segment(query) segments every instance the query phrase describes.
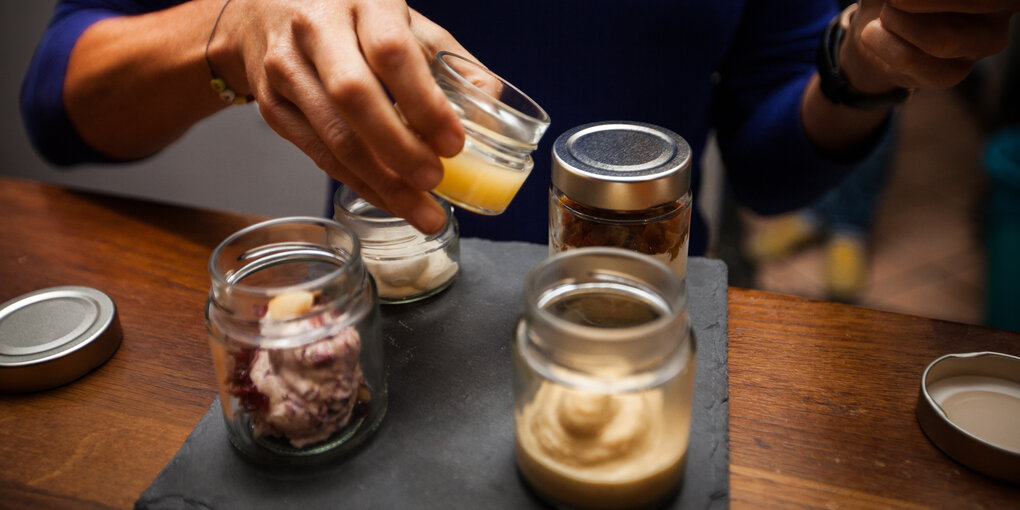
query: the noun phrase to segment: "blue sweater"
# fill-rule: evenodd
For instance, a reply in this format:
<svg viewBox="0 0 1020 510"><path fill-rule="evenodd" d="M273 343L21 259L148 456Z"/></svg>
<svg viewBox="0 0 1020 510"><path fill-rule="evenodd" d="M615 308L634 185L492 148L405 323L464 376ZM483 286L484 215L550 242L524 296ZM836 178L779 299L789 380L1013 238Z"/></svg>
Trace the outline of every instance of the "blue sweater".
<svg viewBox="0 0 1020 510"><path fill-rule="evenodd" d="M493 217L459 213L462 235L546 243L550 152L552 142L562 132L581 123L611 120L636 120L661 125L681 134L691 146L696 159L701 157L709 131L716 131L732 191L742 203L761 213L776 213L804 206L832 187L852 166L825 158L810 146L800 121L800 99L812 71L820 35L838 7L835 1L799 0L519 0L512 2L410 0L410 5L451 32L465 47L489 67L525 91L549 112L553 123L535 154L535 169L505 214ZM111 161L85 145L70 123L60 98L70 48L87 26L104 17L151 11L181 2L169 0L64 0L59 4L23 82L21 102L25 125L37 150L55 165ZM702 254L707 240L703 221L695 214L692 225L691 254ZM696 164L692 184L696 191L699 182Z"/></svg>

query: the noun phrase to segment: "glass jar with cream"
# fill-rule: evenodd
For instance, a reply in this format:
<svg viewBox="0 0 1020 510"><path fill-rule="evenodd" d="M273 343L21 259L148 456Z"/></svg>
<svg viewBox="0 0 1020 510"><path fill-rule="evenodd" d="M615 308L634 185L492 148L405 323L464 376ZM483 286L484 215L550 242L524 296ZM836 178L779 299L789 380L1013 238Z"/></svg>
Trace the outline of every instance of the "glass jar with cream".
<svg viewBox="0 0 1020 510"><path fill-rule="evenodd" d="M361 241L361 256L367 270L375 279L380 302L384 304L408 303L429 297L449 287L459 270L459 235L457 223L452 206L446 201L438 199L448 217L444 226L437 234L427 235L420 232L404 220L390 215L363 199L347 186L340 186L334 196L334 219L351 228Z"/></svg>
<svg viewBox="0 0 1020 510"><path fill-rule="evenodd" d="M537 493L554 504L578 508L637 508L662 503L675 493L683 474L688 445L695 366L695 344L688 318L685 284L668 266L643 254L617 248L581 248L554 255L536 266L527 277L524 290L525 310L516 330L514 396L516 459L522 476Z"/></svg>
<svg viewBox="0 0 1020 510"><path fill-rule="evenodd" d="M498 215L505 210L530 173L534 165L531 155L550 123L548 114L527 95L483 66L466 58L445 51L438 53L431 63L433 76L457 113L466 131L464 150L452 158L442 158L445 176L433 192L457 206L479 214Z"/></svg>
<svg viewBox="0 0 1020 510"><path fill-rule="evenodd" d="M554 143L552 162L549 219L549 244L551 253L587 246L612 246L634 250L662 260L681 277L685 277L691 215L691 151L685 140L671 131L649 124L634 122L606 122L578 126L562 134Z"/></svg>
<svg viewBox="0 0 1020 510"><path fill-rule="evenodd" d="M342 456L370 436L384 417L388 399L377 296L361 259L359 241L352 231L337 222L319 218L283 218L255 224L230 236L215 249L208 264L212 283L206 310L207 327L228 436L236 448L258 461L292 464L317 462Z"/></svg>

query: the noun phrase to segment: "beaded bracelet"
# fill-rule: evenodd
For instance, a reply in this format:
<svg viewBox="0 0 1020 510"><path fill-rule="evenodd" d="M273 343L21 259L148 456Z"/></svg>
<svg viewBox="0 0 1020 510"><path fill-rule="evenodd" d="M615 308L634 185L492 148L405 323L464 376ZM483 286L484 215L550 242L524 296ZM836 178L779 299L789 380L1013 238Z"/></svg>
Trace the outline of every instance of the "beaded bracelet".
<svg viewBox="0 0 1020 510"><path fill-rule="evenodd" d="M252 94L245 95L239 95L229 88L224 80L216 75L213 65L209 56L209 47L212 41L221 18L227 6L232 0L226 0L221 9L216 19L205 48L205 59L209 68L211 79L209 83L212 90L217 93L222 100L227 104L242 105L255 100Z"/></svg>

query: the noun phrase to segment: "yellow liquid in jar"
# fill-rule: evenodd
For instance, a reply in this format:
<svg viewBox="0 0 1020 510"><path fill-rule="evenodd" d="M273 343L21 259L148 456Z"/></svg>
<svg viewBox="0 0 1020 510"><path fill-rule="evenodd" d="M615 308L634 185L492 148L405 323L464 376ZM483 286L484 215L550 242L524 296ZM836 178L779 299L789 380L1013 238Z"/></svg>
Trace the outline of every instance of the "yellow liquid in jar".
<svg viewBox="0 0 1020 510"><path fill-rule="evenodd" d="M440 158L444 166L444 176L440 184L433 190L436 194L457 205L477 213L492 215L497 215L503 212L520 188L530 172L530 168L522 170L502 167L472 151L466 150L451 158Z"/></svg>

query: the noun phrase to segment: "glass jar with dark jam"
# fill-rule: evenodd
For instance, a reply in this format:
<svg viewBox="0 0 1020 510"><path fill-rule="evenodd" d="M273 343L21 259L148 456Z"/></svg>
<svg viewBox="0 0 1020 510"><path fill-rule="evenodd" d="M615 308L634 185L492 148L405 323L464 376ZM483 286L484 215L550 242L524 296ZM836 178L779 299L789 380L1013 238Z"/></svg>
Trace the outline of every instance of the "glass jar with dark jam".
<svg viewBox="0 0 1020 510"><path fill-rule="evenodd" d="M549 243L551 254L574 248L593 246L619 247L646 254L667 263L679 277L685 277L691 215L692 199L690 186L691 149L682 137L661 127L637 122L611 122L582 125L565 132L556 141L553 148L552 185L550 190Z"/></svg>

